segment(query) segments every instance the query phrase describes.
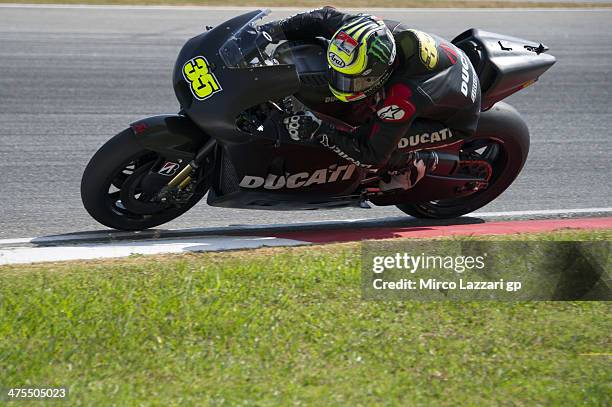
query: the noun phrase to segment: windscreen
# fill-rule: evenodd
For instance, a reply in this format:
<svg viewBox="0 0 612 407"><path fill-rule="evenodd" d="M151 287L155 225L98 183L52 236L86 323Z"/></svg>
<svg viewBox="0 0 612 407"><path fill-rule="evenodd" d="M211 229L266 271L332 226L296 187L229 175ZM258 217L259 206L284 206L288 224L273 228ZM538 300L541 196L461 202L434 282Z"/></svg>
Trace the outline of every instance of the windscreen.
<svg viewBox="0 0 612 407"><path fill-rule="evenodd" d="M255 16L244 25L236 30L230 38L224 43L219 51L221 58L227 67L234 68L245 68L266 65L272 65L273 62L266 52L266 47L270 45L271 39L267 33L262 33L257 26L258 21L270 14L270 10L264 10Z"/></svg>

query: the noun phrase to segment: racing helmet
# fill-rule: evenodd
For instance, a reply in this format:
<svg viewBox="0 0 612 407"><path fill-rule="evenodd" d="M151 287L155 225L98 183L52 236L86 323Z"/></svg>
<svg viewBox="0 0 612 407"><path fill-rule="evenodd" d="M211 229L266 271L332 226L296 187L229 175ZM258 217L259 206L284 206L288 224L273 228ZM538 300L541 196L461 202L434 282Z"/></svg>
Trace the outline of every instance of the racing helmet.
<svg viewBox="0 0 612 407"><path fill-rule="evenodd" d="M392 33L382 20L369 15L360 15L350 20L335 33L328 46L327 55L329 70L329 86L332 93L341 101L350 102L362 99L372 94L382 86L391 75L396 54L396 44Z"/></svg>

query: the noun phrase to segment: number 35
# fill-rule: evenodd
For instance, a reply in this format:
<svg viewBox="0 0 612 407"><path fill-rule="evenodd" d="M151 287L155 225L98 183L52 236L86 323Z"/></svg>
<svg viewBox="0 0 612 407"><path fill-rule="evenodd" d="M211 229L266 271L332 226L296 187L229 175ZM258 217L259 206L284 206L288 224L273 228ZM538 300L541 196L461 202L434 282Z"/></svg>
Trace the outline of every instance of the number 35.
<svg viewBox="0 0 612 407"><path fill-rule="evenodd" d="M185 80L189 82L192 93L197 100L204 100L212 96L213 94L222 90L220 85L213 73L209 71L209 66L207 61L204 57L198 56L188 61L183 67L183 75Z"/></svg>

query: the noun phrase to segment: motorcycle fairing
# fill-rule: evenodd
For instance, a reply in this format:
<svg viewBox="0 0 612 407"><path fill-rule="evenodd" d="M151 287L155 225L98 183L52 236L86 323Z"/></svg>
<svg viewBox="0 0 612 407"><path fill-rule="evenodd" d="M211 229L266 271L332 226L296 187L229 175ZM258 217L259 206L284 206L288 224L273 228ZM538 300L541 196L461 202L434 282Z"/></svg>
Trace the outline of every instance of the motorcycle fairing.
<svg viewBox="0 0 612 407"><path fill-rule="evenodd" d="M246 143L233 143L224 145L220 150L220 156L216 161L215 179L218 181L208 194L208 205L241 208L280 209L308 209L344 206L354 206L359 204L359 187L367 172L324 148L300 144L285 144L275 147L272 141L264 140L257 140Z"/></svg>
<svg viewBox="0 0 612 407"><path fill-rule="evenodd" d="M191 120L206 133L218 141L218 163L226 163L223 172L219 164L209 201L213 205L221 204L220 197L226 197L230 189L242 196L261 194L270 195L270 200L304 201L314 196L319 204L352 194L356 191L365 173L322 146L290 142L279 143L261 134L253 134L240 130L236 125L236 117L249 108L293 94L299 89L300 83L294 64L266 65L253 66L248 56L244 55L253 39L250 24L266 14L260 11L253 11L234 18L217 27L189 40L181 50L174 68L174 88L182 109ZM291 174L322 175L309 183L302 178L296 188L282 187L282 176L288 180ZM265 179L264 184L260 187L243 188L238 185L246 177ZM211 82L210 91L199 94L193 85L195 81ZM338 168L350 167L351 171L330 182ZM241 44L242 40L247 40L248 44Z"/></svg>
<svg viewBox="0 0 612 407"><path fill-rule="evenodd" d="M556 62L555 57L544 53L549 49L542 44L519 38L489 32L477 29L471 29L464 32L452 40L453 44L464 51L476 69L480 80L482 92L482 111L487 110L501 100L533 83Z"/></svg>
<svg viewBox="0 0 612 407"><path fill-rule="evenodd" d="M216 160L218 166L215 172L215 177L218 181L209 192L208 204L212 206L282 210L301 209L311 209L347 206L358 206L362 199L360 195L361 183L367 176L367 171L339 157L328 149L300 144L285 144L275 147L271 141L260 140L242 144L225 144ZM438 179L431 178L432 183L421 192L425 196L443 196L458 185L465 184L465 179L450 179L458 161L458 149L451 147L445 152L440 152L440 162L437 173ZM431 134L448 130L443 124L429 120L418 119L405 137L409 140L412 135ZM327 169L325 183L322 178L308 185L293 187L287 185L291 177L297 174L305 174L300 181L304 184L320 173L323 169ZM257 179L256 187L245 187L252 179ZM350 178L343 179L350 172ZM260 157L255 161L252 157Z"/></svg>
<svg viewBox="0 0 612 407"><path fill-rule="evenodd" d="M299 80L294 66L286 64L282 65L269 65L242 67L228 67L217 50L233 35L251 21L263 14L259 9L236 17L208 31L188 40L179 53L173 72L173 81L175 93L184 112L206 133L222 142L245 142L252 136L237 129L235 122L238 114L250 107L272 100L278 100L297 91L299 87ZM192 84L185 74L185 65L199 58L205 59L208 71L213 75L220 89L202 100L192 93Z"/></svg>

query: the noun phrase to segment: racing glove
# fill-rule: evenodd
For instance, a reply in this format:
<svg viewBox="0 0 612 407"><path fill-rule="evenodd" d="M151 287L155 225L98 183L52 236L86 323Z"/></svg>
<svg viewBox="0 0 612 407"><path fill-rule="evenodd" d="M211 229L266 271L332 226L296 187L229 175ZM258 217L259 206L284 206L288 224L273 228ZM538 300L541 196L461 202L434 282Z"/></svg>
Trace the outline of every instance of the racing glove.
<svg viewBox="0 0 612 407"><path fill-rule="evenodd" d="M318 118L311 112L308 111L304 112L302 111L285 117L282 122L285 130L289 138L295 141L304 141L302 142L314 141L321 134L333 131L334 126L324 122Z"/></svg>

